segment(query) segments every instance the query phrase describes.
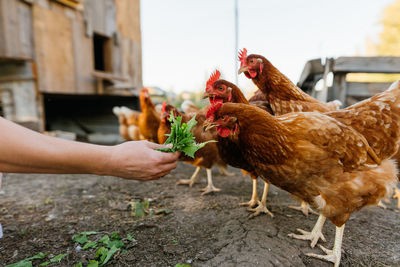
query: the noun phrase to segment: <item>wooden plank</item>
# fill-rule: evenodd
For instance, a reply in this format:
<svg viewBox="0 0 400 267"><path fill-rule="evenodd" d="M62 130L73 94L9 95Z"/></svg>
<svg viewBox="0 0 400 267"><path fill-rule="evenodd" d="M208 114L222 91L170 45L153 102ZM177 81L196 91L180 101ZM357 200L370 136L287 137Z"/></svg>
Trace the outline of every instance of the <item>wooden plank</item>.
<svg viewBox="0 0 400 267"><path fill-rule="evenodd" d="M53 0L60 3L66 6L76 9L82 9L82 7L80 3L78 2L80 1L72 0Z"/></svg>
<svg viewBox="0 0 400 267"><path fill-rule="evenodd" d="M379 82L374 83L362 82L347 82L347 95L357 97L370 97L376 94L384 91L390 87L391 83Z"/></svg>
<svg viewBox="0 0 400 267"><path fill-rule="evenodd" d="M141 42L141 36L140 13L140 0L115 0L116 12L117 29L124 37L134 41Z"/></svg>
<svg viewBox="0 0 400 267"><path fill-rule="evenodd" d="M310 79L317 74L323 74L324 72L324 67L321 62L321 58L317 58L319 59L315 59L307 61L304 67L299 80L298 82L298 86L301 87L302 87L305 82Z"/></svg>
<svg viewBox="0 0 400 267"><path fill-rule="evenodd" d="M86 36L85 31L84 21L82 15L78 14L73 22L73 33L74 55L75 68L76 84L76 92L84 94L94 94L96 90L95 85L95 80L92 76L92 72L94 68L93 49L93 44L92 38Z"/></svg>
<svg viewBox="0 0 400 267"><path fill-rule="evenodd" d="M86 0L84 3L84 9L85 19L87 23L87 28L91 30L90 36L94 32L103 36L111 38L116 31L115 14L115 6L113 0L101 0L103 1L95 0Z"/></svg>
<svg viewBox="0 0 400 267"><path fill-rule="evenodd" d="M0 35L5 37L0 39L0 58L16 59L21 60L28 60L33 58L32 26L31 8L27 3L15 0L0 0Z"/></svg>
<svg viewBox="0 0 400 267"><path fill-rule="evenodd" d="M16 56L20 57L32 59L33 57L33 39L32 16L32 9L30 5L26 3L22 2L18 2L18 20L19 46L19 50Z"/></svg>
<svg viewBox="0 0 400 267"><path fill-rule="evenodd" d="M341 101L344 107L346 106L347 91L346 78L346 74L337 74L334 76L333 87L334 98Z"/></svg>
<svg viewBox="0 0 400 267"><path fill-rule="evenodd" d="M143 87L142 80L142 51L141 42L135 41L131 41L131 67L130 74L132 81L133 86L137 88L141 88Z"/></svg>
<svg viewBox="0 0 400 267"><path fill-rule="evenodd" d="M400 57L340 57L335 60L333 71L335 73L339 72L346 73L400 73Z"/></svg>
<svg viewBox="0 0 400 267"><path fill-rule="evenodd" d="M118 81L125 82L129 81L129 78L125 77L121 77L121 76L114 75L110 73L98 71L94 71L93 70L92 75L97 78L106 80L111 81Z"/></svg>
<svg viewBox="0 0 400 267"><path fill-rule="evenodd" d="M39 7L41 6L33 5L33 23L35 42L35 49L38 77L39 90L42 92L53 93L76 93L75 70L75 65L73 53L72 30L72 23L70 19L59 13Z"/></svg>

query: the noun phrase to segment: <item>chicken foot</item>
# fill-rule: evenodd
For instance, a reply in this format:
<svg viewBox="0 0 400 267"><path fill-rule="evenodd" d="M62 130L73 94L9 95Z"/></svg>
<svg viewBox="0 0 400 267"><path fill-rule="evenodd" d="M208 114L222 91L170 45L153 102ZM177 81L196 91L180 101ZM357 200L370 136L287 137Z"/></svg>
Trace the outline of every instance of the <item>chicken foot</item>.
<svg viewBox="0 0 400 267"><path fill-rule="evenodd" d="M334 246L332 250L327 249L321 245L318 246L326 253L326 255L322 255L311 253L306 253L306 255L312 257L327 261L334 263L334 267L339 267L341 258L341 249L344 230L345 225L340 226L342 227L336 227L335 239Z"/></svg>
<svg viewBox="0 0 400 267"><path fill-rule="evenodd" d="M226 166L222 166L218 165L218 167L220 171L221 175L226 176L233 176L236 174L234 173L228 172L227 168Z"/></svg>
<svg viewBox="0 0 400 267"><path fill-rule="evenodd" d="M213 185L212 178L212 174L211 169L206 169L207 173L207 176L208 186L200 190L204 192L200 195L204 195L213 192L218 192L222 190L218 188L217 188Z"/></svg>
<svg viewBox="0 0 400 267"><path fill-rule="evenodd" d="M288 206L288 208L289 208L301 211L307 218L309 213L309 212L313 214L319 215L318 214L318 213L311 209L308 203L304 201L302 201L300 206Z"/></svg>
<svg viewBox="0 0 400 267"><path fill-rule="evenodd" d="M195 180L201 168L199 167L198 166L192 175L190 179L180 179L177 183L177 185L184 185L186 184L190 186L188 187L192 187L195 182L196 182Z"/></svg>
<svg viewBox="0 0 400 267"><path fill-rule="evenodd" d="M258 201L258 206L255 208L247 209L250 211L254 211L254 213L250 215L250 219L251 218L258 216L261 213L265 213L271 215L269 216L274 217L274 215L267 209L266 205L266 201L270 184L264 181L264 188L262 197L261 201Z"/></svg>
<svg viewBox="0 0 400 267"><path fill-rule="evenodd" d="M314 248L320 238L321 238L322 241L326 242L326 240L323 234L322 235L322 230L326 217L321 214L320 214L318 219L316 223L311 232L310 232L297 228L297 231L301 233L301 235L296 234L292 233L287 235L289 236L296 239L305 240L310 240L311 242L310 247Z"/></svg>
<svg viewBox="0 0 400 267"><path fill-rule="evenodd" d="M260 201L258 200L257 187L257 182L258 184L257 178L252 178L253 183L253 187L252 194L250 201L241 203L238 204L241 206L248 206L252 208L253 207L257 205Z"/></svg>
<svg viewBox="0 0 400 267"><path fill-rule="evenodd" d="M400 209L400 189L396 186L394 189L395 194L393 196L394 199L398 198L397 199L397 208Z"/></svg>

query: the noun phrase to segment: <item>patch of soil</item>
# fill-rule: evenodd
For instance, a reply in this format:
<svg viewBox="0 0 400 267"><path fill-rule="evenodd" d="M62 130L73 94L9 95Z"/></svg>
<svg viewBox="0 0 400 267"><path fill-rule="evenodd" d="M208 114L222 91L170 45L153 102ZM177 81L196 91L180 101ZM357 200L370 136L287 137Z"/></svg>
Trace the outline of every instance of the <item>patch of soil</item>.
<svg viewBox="0 0 400 267"><path fill-rule="evenodd" d="M0 240L0 266L13 263L41 252L57 255L63 253L68 254L58 266L71 266L80 261L86 264L93 258L94 250L77 250L72 238L75 233L85 231L118 232L121 236L132 232L138 244L122 252L117 253L107 265L112 266L173 266L186 263L196 266L331 266L331 264L305 256L307 252L322 253L319 248L310 249L309 242L289 238L288 234L299 228L311 230L317 218L316 214L305 217L302 213L288 208L294 201L287 193L272 187L268 196L268 208L275 216L263 215L248 220L249 213L246 208L238 206L239 202L249 201L251 193L251 178L242 176L238 169L229 169L237 174L232 177L221 176L216 169L213 173L215 185L223 190L217 193L200 197L199 189L205 186L205 170L201 171L198 178L201 183L191 188L176 185L177 180L190 177L195 167L181 163L177 169L160 180L143 183L116 178L85 175L61 175L7 174L3 179L3 190L0 194L0 221L3 227L4 235ZM395 203L393 199L386 210L376 207L369 207L353 215L346 225L343 243L342 266L400 266L400 212L395 209ZM173 213L148 217L142 219L132 217L129 205L130 201L150 201L150 209L171 209ZM323 229L327 240L326 247L333 248L334 226L328 221ZM260 195L262 190L262 182L259 186Z"/></svg>

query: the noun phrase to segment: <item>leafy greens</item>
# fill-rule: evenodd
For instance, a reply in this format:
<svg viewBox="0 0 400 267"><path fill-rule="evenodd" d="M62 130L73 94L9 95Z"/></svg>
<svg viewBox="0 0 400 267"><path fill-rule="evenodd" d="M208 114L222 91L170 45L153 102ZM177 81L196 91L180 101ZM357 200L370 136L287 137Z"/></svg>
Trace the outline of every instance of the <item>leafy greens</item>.
<svg viewBox="0 0 400 267"><path fill-rule="evenodd" d="M173 152L180 151L184 153L188 156L193 158L196 151L204 147L207 143L212 142L217 142L213 140L201 143L196 143L195 138L191 131L197 123L194 115L190 120L190 121L186 123L182 123L182 115L175 118L172 110L169 119L171 123L171 133L165 135L169 138L165 141L164 145L171 144L174 146L171 148L165 148L157 149L158 151L167 152Z"/></svg>

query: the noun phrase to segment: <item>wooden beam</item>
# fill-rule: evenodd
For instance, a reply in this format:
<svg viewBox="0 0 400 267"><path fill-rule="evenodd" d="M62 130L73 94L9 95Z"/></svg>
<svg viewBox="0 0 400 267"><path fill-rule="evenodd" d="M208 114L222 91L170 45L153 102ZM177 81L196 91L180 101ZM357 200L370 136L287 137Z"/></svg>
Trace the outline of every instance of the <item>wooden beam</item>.
<svg viewBox="0 0 400 267"><path fill-rule="evenodd" d="M370 97L376 94L384 91L390 87L391 83L379 82L370 83L366 82L347 82L347 95L351 96L360 97Z"/></svg>
<svg viewBox="0 0 400 267"><path fill-rule="evenodd" d="M94 71L93 70L92 75L96 78L107 80L112 82L113 81L129 82L129 78L125 77L117 76L111 73L104 72L100 71Z"/></svg>
<svg viewBox="0 0 400 267"><path fill-rule="evenodd" d="M333 68L333 73L395 73L400 73L400 57L340 57L335 60Z"/></svg>
<svg viewBox="0 0 400 267"><path fill-rule="evenodd" d="M334 98L341 101L343 105L343 107L346 107L347 88L346 81L346 74L337 74L334 76L333 87L332 85L333 89Z"/></svg>

